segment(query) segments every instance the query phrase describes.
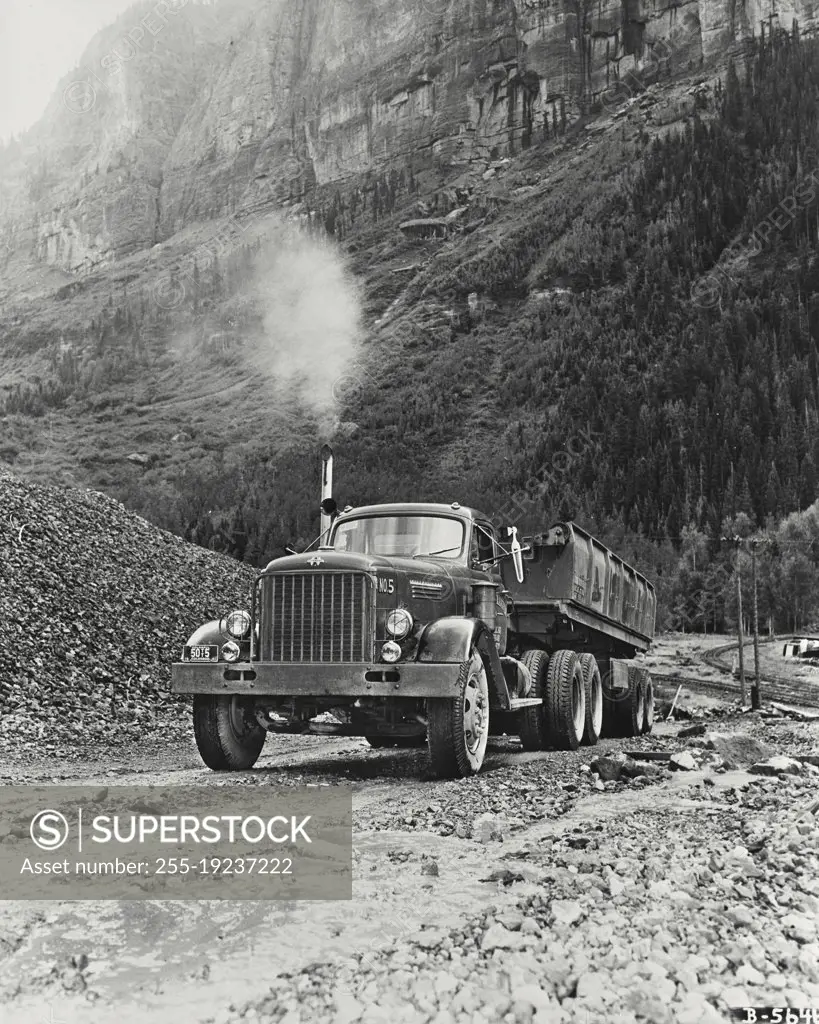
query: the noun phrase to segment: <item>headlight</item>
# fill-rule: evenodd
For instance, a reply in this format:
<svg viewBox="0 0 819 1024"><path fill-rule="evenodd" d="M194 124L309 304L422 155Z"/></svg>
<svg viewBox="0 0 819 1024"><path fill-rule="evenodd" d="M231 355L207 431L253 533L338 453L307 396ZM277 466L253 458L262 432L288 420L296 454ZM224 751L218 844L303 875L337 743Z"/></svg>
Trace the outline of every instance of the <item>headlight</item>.
<svg viewBox="0 0 819 1024"><path fill-rule="evenodd" d="M388 615L386 621L386 630L392 636L398 639L402 639L409 635L413 626L413 619L410 613L406 609L401 608L391 611Z"/></svg>
<svg viewBox="0 0 819 1024"><path fill-rule="evenodd" d="M238 660L240 655L240 648L238 644L233 641L228 641L222 646L220 651L222 659L229 662L234 662Z"/></svg>
<svg viewBox="0 0 819 1024"><path fill-rule="evenodd" d="M237 639L241 639L249 633L251 625L251 618L249 612L242 610L235 610L228 614L225 619L225 629L231 636Z"/></svg>
<svg viewBox="0 0 819 1024"><path fill-rule="evenodd" d="M396 662L401 658L402 652L400 645L394 641L388 641L383 644L381 652L384 662L392 663Z"/></svg>

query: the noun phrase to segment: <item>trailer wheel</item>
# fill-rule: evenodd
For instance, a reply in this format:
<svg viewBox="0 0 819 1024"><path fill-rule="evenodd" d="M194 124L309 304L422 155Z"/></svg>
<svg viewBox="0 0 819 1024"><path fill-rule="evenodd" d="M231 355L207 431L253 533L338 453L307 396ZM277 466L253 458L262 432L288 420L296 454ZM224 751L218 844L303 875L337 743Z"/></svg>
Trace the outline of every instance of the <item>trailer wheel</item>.
<svg viewBox="0 0 819 1024"><path fill-rule="evenodd" d="M646 672L645 683L644 706L644 718L643 722L642 733L647 735L651 733L653 729L655 709L654 704L654 698L653 683L649 674Z"/></svg>
<svg viewBox="0 0 819 1024"><path fill-rule="evenodd" d="M266 731L257 721L253 713L252 703L245 698L235 695L213 695L195 694L193 705L194 735L199 752L205 764L213 770L241 771L253 767L261 752L267 735Z"/></svg>
<svg viewBox="0 0 819 1024"><path fill-rule="evenodd" d="M585 722L583 740L584 745L595 745L601 736L603 717L603 694L601 674L595 657L590 653L585 652L579 655L579 661L583 672L585 696Z"/></svg>
<svg viewBox="0 0 819 1024"><path fill-rule="evenodd" d="M548 668L546 692L546 718L550 743L559 749L577 749L583 736L586 714L583 672L577 654L568 650L560 650L551 657Z"/></svg>
<svg viewBox="0 0 819 1024"><path fill-rule="evenodd" d="M645 716L645 688L641 672L630 669L629 674L629 691L616 705L616 734L623 737L632 737L640 735L643 731Z"/></svg>
<svg viewBox="0 0 819 1024"><path fill-rule="evenodd" d="M519 736L524 750L533 751L545 749L548 738L545 704L540 706L525 708L519 712L520 718ZM548 653L541 650L530 650L525 652L520 660L529 670L532 680L531 688L523 697L545 697L549 657Z"/></svg>
<svg viewBox="0 0 819 1024"><path fill-rule="evenodd" d="M430 760L433 771L440 778L467 777L479 771L484 759L489 732L489 695L486 671L479 653L473 649L468 659L461 664L458 696L451 698L429 698L426 703L428 724L427 737Z"/></svg>

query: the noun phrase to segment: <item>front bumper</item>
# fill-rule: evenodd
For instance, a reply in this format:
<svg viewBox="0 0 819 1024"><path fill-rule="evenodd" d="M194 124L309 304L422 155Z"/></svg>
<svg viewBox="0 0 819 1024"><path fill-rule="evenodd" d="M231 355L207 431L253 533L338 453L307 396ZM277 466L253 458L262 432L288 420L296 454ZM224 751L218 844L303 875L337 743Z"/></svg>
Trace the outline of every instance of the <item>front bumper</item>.
<svg viewBox="0 0 819 1024"><path fill-rule="evenodd" d="M460 663L398 663L393 665L357 663L291 663L245 662L211 664L182 662L173 664L171 690L176 693L300 696L397 697L453 697L459 694Z"/></svg>

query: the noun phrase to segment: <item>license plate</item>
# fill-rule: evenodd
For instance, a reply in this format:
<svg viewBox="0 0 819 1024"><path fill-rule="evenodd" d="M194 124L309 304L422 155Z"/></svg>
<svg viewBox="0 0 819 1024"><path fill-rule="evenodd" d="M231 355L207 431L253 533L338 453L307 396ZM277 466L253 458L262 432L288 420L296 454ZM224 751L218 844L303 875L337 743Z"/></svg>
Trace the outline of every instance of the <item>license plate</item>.
<svg viewBox="0 0 819 1024"><path fill-rule="evenodd" d="M198 662L216 662L218 659L218 646L214 645L194 645L185 647L185 652L186 660Z"/></svg>

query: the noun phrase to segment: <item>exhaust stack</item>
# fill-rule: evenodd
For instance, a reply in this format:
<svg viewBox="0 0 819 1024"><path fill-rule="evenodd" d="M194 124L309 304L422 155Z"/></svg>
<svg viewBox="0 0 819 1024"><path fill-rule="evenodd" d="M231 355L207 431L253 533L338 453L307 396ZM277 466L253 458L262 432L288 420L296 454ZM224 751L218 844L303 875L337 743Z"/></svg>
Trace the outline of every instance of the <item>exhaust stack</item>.
<svg viewBox="0 0 819 1024"><path fill-rule="evenodd" d="M337 506L332 497L333 483L333 449L326 444L321 448L322 468L321 503L321 523L322 545L326 542L328 532L332 523Z"/></svg>

